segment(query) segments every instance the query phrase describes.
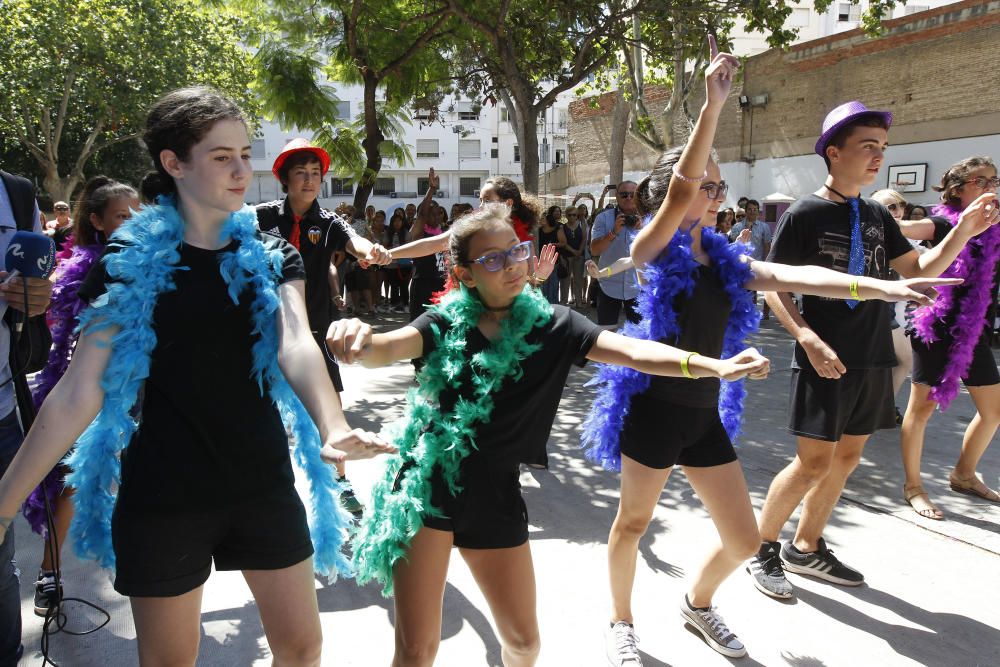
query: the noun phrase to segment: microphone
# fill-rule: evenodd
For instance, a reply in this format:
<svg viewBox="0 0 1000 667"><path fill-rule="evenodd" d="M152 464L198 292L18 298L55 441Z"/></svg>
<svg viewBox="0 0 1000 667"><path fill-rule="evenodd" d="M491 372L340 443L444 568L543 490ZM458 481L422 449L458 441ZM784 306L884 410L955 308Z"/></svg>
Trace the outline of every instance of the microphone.
<svg viewBox="0 0 1000 667"><path fill-rule="evenodd" d="M24 231L18 231L12 236L7 248L5 258L5 266L9 274L3 283L5 284L18 275L27 278L48 278L55 266L55 246L52 239L42 234ZM23 328L23 318L17 318L15 325L15 331L20 332ZM6 310L6 301L3 306Z"/></svg>
<svg viewBox="0 0 1000 667"><path fill-rule="evenodd" d="M51 238L42 234L24 231L17 231L11 239L7 247L5 259L5 265L8 272L8 280L16 275L31 278L48 278L55 266L55 244Z"/></svg>

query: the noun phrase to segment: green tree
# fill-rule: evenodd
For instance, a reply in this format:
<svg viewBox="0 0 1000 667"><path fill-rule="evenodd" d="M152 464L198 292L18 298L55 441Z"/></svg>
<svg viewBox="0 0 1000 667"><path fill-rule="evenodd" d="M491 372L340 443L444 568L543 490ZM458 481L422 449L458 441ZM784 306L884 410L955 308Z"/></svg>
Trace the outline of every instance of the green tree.
<svg viewBox="0 0 1000 667"><path fill-rule="evenodd" d="M84 168L98 151L139 137L148 106L162 93L178 87L199 84L211 85L256 111L248 92L252 78L251 56L240 46L241 24L232 16L220 11L208 11L195 0L55 0L47 3L31 0L6 0L0 13L0 90L4 90L4 102L0 107L0 133L17 140L42 169L44 187L52 198L68 200L84 177Z"/></svg>
<svg viewBox="0 0 1000 667"><path fill-rule="evenodd" d="M444 0L321 0L305 5L287 0L237 0L231 4L259 21L250 42L257 48L258 88L267 117L286 125L314 131L314 140L329 151L337 169L357 178L354 205L357 211L363 211L386 157L402 164L411 161L410 149L403 143L403 128L414 100L447 83L448 64L442 54L457 25ZM337 119L337 92L323 80L363 87L363 106L355 119Z"/></svg>

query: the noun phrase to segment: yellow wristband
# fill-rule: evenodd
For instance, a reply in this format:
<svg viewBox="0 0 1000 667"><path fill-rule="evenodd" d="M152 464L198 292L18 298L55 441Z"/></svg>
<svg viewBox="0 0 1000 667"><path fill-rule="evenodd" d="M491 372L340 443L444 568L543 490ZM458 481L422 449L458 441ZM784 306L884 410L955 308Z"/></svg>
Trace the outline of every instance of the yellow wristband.
<svg viewBox="0 0 1000 667"><path fill-rule="evenodd" d="M609 267L604 268L606 269L602 269L600 273L605 277L611 277L612 275L611 268Z"/></svg>
<svg viewBox="0 0 1000 667"><path fill-rule="evenodd" d="M690 371L689 367L689 363L692 358L696 356L701 356L696 352L690 352L681 362L680 364L683 376L689 379L697 379Z"/></svg>
<svg viewBox="0 0 1000 667"><path fill-rule="evenodd" d="M858 289L859 283L859 279L855 278L850 284L849 289L851 298L858 301L862 301L864 300L859 294Z"/></svg>

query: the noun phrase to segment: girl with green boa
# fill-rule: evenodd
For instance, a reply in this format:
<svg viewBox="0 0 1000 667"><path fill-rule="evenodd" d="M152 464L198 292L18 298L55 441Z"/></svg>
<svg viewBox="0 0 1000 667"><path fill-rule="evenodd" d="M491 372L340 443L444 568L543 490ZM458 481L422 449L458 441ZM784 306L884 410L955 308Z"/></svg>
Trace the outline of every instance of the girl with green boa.
<svg viewBox="0 0 1000 667"><path fill-rule="evenodd" d="M423 665L432 663L441 637L443 595L451 548L457 545L488 601L499 630L505 666L534 665L539 649L534 573L527 538L527 512L519 489L519 462L546 443L570 368L587 360L629 366L654 375L681 376L684 363L695 374L736 379L758 370L767 361L754 354L723 360L693 356L656 342L628 338L603 330L582 315L560 305L549 305L536 289L527 286L531 245L518 240L504 204L488 204L459 220L451 230L449 251L454 280L461 285L407 327L374 336L370 326L356 319L333 323L327 339L328 349L346 363L358 361L372 368L419 357L425 360L418 387L409 393L407 414L391 435L400 450L373 491L372 503L354 540L355 563L359 584L378 579L386 594L395 594L396 650L393 665Z"/></svg>
<svg viewBox="0 0 1000 667"><path fill-rule="evenodd" d="M0 516L7 516L75 442L68 484L75 489L74 545L79 553L115 570L115 589L130 598L141 664L194 665L198 655L202 590L211 569L241 570L255 598L276 664L319 665L322 639L313 571L349 571L341 550L349 520L337 506L331 463L393 450L370 434L349 430L305 314L303 262L291 245L257 231L255 210L243 205L244 192L252 177L250 142L242 113L235 104L210 90L192 87L167 94L150 109L144 139L156 167L158 203L138 213L112 236L107 253L85 279L78 295L91 305L80 314L81 335L68 370L49 394L19 452L0 482ZM295 490L288 445L288 432L295 434L295 458L307 474L314 511L308 516Z"/></svg>

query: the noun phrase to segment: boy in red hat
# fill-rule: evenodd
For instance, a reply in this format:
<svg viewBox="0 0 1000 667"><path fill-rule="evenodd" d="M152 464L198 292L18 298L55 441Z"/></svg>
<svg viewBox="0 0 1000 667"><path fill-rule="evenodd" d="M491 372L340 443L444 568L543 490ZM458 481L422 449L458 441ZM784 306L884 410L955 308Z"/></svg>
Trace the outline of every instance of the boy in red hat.
<svg viewBox="0 0 1000 667"><path fill-rule="evenodd" d="M301 137L288 142L273 164L272 173L281 182L286 198L257 205L258 226L262 231L281 236L299 250L306 269L306 305L311 330L325 356L329 373L338 392L344 391L337 362L326 350L324 340L327 330L335 317L335 306L332 300L340 294L331 294L330 281L333 253L345 250L362 260L376 264L388 263L389 257L387 249L356 234L348 222L336 214L319 206L317 199L330 164L330 155ZM339 481L345 486L340 498L346 509L358 516L364 510L346 479L344 463L337 463Z"/></svg>
<svg viewBox="0 0 1000 667"><path fill-rule="evenodd" d="M813 296L803 297L801 314L788 293L769 292L765 298L778 319L796 340L790 401L790 431L797 436L797 456L772 482L759 520L762 546L747 568L760 591L774 598L790 598L794 593L784 574L786 570L851 587L864 582L862 573L840 562L823 540L822 533L849 476L859 462L866 441L875 430L896 427L890 368L896 364L890 332L890 310L879 302L835 301ZM941 244L920 256L906 240L889 211L876 201L860 197L861 188L872 185L882 165L892 113L870 110L855 100L835 108L827 116L815 148L828 167L828 178L817 192L798 200L781 216L767 261L798 265L818 265L854 275L888 279L890 268L906 278L939 276L950 265L969 239L987 229L999 219L992 195L975 200ZM804 505L794 539L782 546L778 541L781 529L804 498Z"/></svg>

